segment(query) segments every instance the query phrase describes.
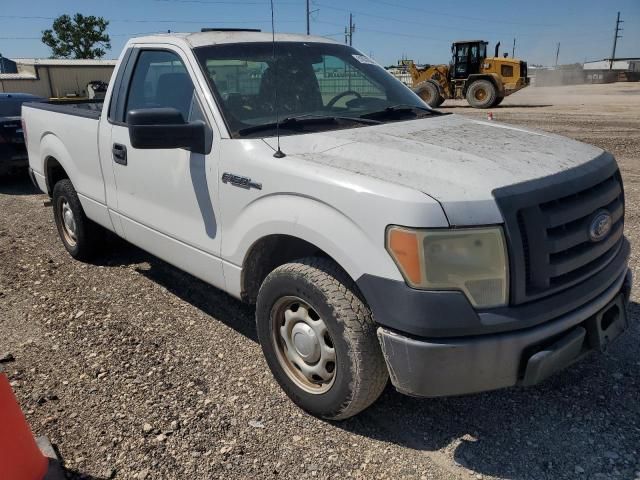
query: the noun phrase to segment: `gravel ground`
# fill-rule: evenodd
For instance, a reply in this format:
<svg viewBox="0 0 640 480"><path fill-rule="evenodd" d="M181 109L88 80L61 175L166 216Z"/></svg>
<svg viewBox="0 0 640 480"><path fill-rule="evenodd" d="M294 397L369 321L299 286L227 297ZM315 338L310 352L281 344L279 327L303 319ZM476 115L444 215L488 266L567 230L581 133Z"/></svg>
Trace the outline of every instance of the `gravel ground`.
<svg viewBox="0 0 640 480"><path fill-rule="evenodd" d="M95 264L83 264L70 259L58 241L50 210L24 177L0 179L0 361L9 352L16 360L1 363L36 435L47 435L59 450L70 478L121 479L163 478L396 478L640 479L640 368L637 294L630 308L633 327L606 355L595 354L536 388L507 390L457 398L422 400L405 397L388 388L375 406L347 422L331 423L312 418L295 407L282 393L268 371L256 339L252 309L155 258L119 240L107 239L107 253ZM553 89L527 89L508 99L494 113L497 120L550 130L612 150L621 164L627 192L627 234L637 251L639 222L637 206L640 201L640 85L607 85ZM449 101L443 109L480 118L487 112L475 111ZM630 261L637 277L638 255Z"/></svg>

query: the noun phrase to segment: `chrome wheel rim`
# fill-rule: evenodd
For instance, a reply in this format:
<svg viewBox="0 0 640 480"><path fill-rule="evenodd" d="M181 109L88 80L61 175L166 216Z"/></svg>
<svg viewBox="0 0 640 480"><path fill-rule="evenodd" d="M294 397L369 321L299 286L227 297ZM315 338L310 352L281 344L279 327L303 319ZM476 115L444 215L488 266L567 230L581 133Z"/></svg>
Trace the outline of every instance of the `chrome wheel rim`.
<svg viewBox="0 0 640 480"><path fill-rule="evenodd" d="M327 392L334 384L336 373L336 354L333 342L325 323L313 307L298 297L289 296L279 299L271 310L271 339L280 364L287 375L297 386L306 392L314 394L321 394Z"/></svg>
<svg viewBox="0 0 640 480"><path fill-rule="evenodd" d="M62 199L60 203L60 217L62 221L62 232L65 240L70 246L75 246L77 242L77 226L73 212L69 204L66 199Z"/></svg>

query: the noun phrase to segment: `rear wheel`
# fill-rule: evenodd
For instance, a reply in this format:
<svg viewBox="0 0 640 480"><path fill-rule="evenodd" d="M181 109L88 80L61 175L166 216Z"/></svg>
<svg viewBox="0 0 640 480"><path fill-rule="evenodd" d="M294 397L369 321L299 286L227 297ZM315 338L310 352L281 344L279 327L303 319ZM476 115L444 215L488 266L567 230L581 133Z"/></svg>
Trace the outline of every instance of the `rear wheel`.
<svg viewBox="0 0 640 480"><path fill-rule="evenodd" d="M100 227L87 218L72 183L69 179L64 179L57 182L53 189L52 201L55 221L60 238L65 248L73 258L80 260L88 260L94 255L99 235Z"/></svg>
<svg viewBox="0 0 640 480"><path fill-rule="evenodd" d="M430 81L426 81L421 83L415 87L414 92L426 103L430 106L435 108L441 105L444 101L444 99L440 92L438 86L434 83Z"/></svg>
<svg viewBox="0 0 640 480"><path fill-rule="evenodd" d="M475 108L479 108L483 109L492 107L498 96L497 90L494 84L488 80L476 80L468 87L466 95L467 100L470 105Z"/></svg>
<svg viewBox="0 0 640 480"><path fill-rule="evenodd" d="M376 328L369 309L361 298L353 281L333 262L318 258L307 258L280 266L268 275L260 288L256 309L256 316L258 335L266 360L274 376L287 395L299 406L313 415L332 420L346 419L365 409L377 399L387 383L388 374L376 334Z"/></svg>

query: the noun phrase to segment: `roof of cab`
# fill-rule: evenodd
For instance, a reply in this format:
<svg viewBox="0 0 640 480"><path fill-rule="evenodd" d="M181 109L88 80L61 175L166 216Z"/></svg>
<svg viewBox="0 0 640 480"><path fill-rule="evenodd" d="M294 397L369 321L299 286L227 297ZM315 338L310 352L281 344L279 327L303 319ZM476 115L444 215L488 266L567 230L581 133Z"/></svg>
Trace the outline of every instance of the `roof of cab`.
<svg viewBox="0 0 640 480"><path fill-rule="evenodd" d="M173 39L180 39L185 41L193 48L210 45L232 43L268 42L272 42L272 32L240 31L205 31L207 32L185 33L176 33L158 34L140 37L131 40L135 43L144 43L142 42L156 43ZM275 38L276 42L290 42L339 43L324 37L298 34L276 33Z"/></svg>

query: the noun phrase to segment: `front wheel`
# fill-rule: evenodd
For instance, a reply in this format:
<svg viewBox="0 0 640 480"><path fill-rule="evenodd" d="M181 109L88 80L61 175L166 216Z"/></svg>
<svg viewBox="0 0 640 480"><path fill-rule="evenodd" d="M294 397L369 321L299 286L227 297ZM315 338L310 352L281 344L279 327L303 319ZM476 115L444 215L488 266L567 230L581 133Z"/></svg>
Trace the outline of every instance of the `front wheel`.
<svg viewBox="0 0 640 480"><path fill-rule="evenodd" d="M274 376L287 395L299 406L313 415L332 420L346 419L369 407L382 392L388 380L388 373L376 334L376 328L369 309L361 298L353 281L334 263L326 259L307 258L280 266L268 275L260 288L256 309L256 316L258 335L266 360Z"/></svg>
<svg viewBox="0 0 640 480"><path fill-rule="evenodd" d="M426 103L431 107L436 108L440 106L444 102L444 98L441 93L439 88L434 82L430 81L426 81L421 83L415 87L414 92Z"/></svg>

